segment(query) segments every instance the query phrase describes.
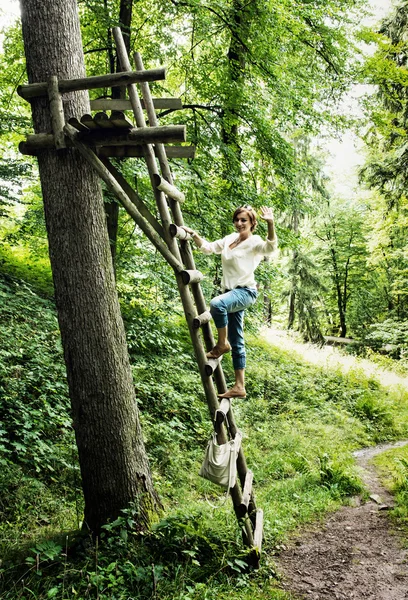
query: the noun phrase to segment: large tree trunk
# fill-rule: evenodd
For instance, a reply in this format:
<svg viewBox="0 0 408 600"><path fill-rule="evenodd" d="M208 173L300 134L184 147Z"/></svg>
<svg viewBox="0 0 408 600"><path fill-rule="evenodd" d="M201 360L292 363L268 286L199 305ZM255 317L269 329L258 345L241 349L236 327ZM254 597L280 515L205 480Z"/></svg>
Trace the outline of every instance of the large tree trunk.
<svg viewBox="0 0 408 600"><path fill-rule="evenodd" d="M148 525L150 513L158 507L158 500L154 492L140 427L123 325L116 293L100 184L96 175L75 150L45 151L38 157L58 315L64 351L85 500L85 523L95 534L106 521L116 517L121 509L133 502L140 504L140 525ZM21 0L23 34L29 82L47 81L52 74L64 79L84 77L85 71L76 0ZM66 119L72 116L79 117L90 110L87 91L64 94L63 100ZM32 101L34 126L36 133L52 131L47 98L37 98Z"/></svg>

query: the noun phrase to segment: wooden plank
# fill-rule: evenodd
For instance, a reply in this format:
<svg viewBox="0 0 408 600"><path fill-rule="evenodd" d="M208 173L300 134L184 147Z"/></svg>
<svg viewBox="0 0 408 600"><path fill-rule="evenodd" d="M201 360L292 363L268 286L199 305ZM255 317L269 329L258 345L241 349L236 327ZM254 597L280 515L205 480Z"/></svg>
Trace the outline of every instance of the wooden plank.
<svg viewBox="0 0 408 600"><path fill-rule="evenodd" d="M181 125L175 126L145 127L135 128L124 132L118 129L106 130L98 128L88 132L79 132L79 140L85 144L99 146L147 145L158 142L175 143L185 141L185 126ZM84 121L84 124L88 125L88 121Z"/></svg>
<svg viewBox="0 0 408 600"><path fill-rule="evenodd" d="M58 78L55 76L51 76L48 82L48 96L50 104L50 109L53 133L54 135L55 146L57 150L62 149L66 147L64 130L65 120L62 99L58 89Z"/></svg>
<svg viewBox="0 0 408 600"><path fill-rule="evenodd" d="M112 111L110 118L111 123L116 127L124 128L126 129L130 129L134 128L134 124L127 118L123 112L119 111Z"/></svg>
<svg viewBox="0 0 408 600"><path fill-rule="evenodd" d="M176 187L165 180L164 178L157 174L154 174L154 182L157 188L162 191L169 197L176 201L181 203L185 201L185 195Z"/></svg>
<svg viewBox="0 0 408 600"><path fill-rule="evenodd" d="M142 72L138 71L126 71L112 74L74 79L58 80L58 88L60 93L64 93L81 90L85 90L110 87L125 86L138 82L149 81L156 81L165 79L165 69L162 67L148 70ZM48 87L47 82L37 82L39 83L26 84L18 86L17 93L23 98L27 100L35 97L47 95Z"/></svg>
<svg viewBox="0 0 408 600"><path fill-rule="evenodd" d="M255 526L253 538L254 538L254 546L256 550L257 550L259 554L261 553L263 536L263 509L257 509L256 512Z"/></svg>
<svg viewBox="0 0 408 600"><path fill-rule="evenodd" d="M251 470L248 470L245 476L245 481L242 494L242 500L240 505L238 508L238 512L242 518L247 513L252 493L253 473Z"/></svg>
<svg viewBox="0 0 408 600"><path fill-rule="evenodd" d="M109 116L104 112L98 112L98 113L94 115L93 119L97 126L103 129L111 129L115 128L115 126L110 120Z"/></svg>
<svg viewBox="0 0 408 600"><path fill-rule="evenodd" d="M91 110L96 111L100 110L105 111L121 111L132 110L132 106L130 100L124 99L117 99L104 98L102 99L90 100ZM181 99L177 98L154 98L153 101L154 108L159 109L171 109L175 110L184 108L183 107ZM141 100L142 109L145 109L145 105L144 100Z"/></svg>

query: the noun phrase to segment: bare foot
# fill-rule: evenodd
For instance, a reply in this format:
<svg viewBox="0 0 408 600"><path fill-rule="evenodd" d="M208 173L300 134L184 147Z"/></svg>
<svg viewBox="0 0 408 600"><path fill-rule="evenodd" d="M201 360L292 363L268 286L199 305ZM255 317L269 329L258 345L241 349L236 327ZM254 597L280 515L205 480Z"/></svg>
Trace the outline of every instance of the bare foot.
<svg viewBox="0 0 408 600"><path fill-rule="evenodd" d="M221 357L222 355L231 351L231 347L229 343L228 343L224 345L220 345L218 342L211 351L206 354L206 358L216 359Z"/></svg>
<svg viewBox="0 0 408 600"><path fill-rule="evenodd" d="M234 385L231 389L226 392L222 394L218 394L219 399L220 398L245 398L246 396L246 392L245 388Z"/></svg>

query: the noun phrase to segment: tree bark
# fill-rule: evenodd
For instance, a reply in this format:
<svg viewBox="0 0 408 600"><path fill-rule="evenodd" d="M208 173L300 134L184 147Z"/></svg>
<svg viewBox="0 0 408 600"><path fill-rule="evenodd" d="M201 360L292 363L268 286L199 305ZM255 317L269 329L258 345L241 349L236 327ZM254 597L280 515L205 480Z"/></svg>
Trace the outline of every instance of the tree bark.
<svg viewBox="0 0 408 600"><path fill-rule="evenodd" d="M152 512L158 509L159 501L154 491L140 426L123 324L116 292L100 183L95 173L73 148L59 151L44 150L38 158L58 314L65 359L85 501L85 524L96 535L107 520L116 518L121 509L134 502L140 507L140 527L147 526ZM47 81L52 74L60 78L85 77L82 43L75 0L22 0L22 24L29 82ZM63 96L65 119L89 112L88 92L70 92ZM36 133L52 131L47 97L32 99L33 120Z"/></svg>

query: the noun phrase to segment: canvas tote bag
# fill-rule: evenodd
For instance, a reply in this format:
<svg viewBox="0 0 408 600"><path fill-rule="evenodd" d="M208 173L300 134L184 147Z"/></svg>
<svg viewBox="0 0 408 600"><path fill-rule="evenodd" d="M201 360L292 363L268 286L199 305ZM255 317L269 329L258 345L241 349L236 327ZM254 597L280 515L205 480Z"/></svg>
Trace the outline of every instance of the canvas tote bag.
<svg viewBox="0 0 408 600"><path fill-rule="evenodd" d="M220 445L217 442L215 432L207 446L204 460L199 473L200 476L213 482L221 486L226 489L234 487L236 482L237 466L237 459L241 444L242 437L242 433L238 430L234 439Z"/></svg>

